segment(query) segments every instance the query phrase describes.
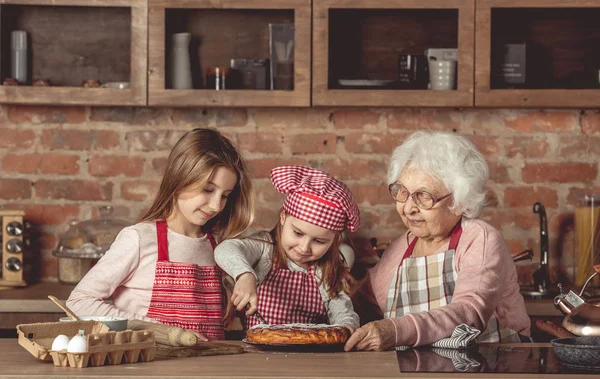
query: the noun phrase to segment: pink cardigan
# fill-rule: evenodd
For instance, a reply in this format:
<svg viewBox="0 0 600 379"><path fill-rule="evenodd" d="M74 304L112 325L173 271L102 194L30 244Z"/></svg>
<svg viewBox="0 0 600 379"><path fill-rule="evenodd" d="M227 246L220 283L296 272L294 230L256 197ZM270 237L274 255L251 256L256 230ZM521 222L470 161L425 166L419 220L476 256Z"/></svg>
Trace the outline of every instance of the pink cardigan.
<svg viewBox="0 0 600 379"><path fill-rule="evenodd" d="M414 313L389 319L395 324L396 338L396 345L426 345L449 336L458 324L465 323L484 331L493 313L501 324L523 335L530 336L530 320L526 312L524 300L520 293L516 270L506 243L499 231L480 219L463 219L462 225L463 231L455 255L455 269L459 272L451 304L425 312ZM397 239L387 248L378 264L369 271L369 278L361 290L363 296L365 291L369 284L372 289L371 302L375 302L381 310L386 311L389 285L409 242L408 232ZM439 249L438 253L449 249L447 244Z"/></svg>

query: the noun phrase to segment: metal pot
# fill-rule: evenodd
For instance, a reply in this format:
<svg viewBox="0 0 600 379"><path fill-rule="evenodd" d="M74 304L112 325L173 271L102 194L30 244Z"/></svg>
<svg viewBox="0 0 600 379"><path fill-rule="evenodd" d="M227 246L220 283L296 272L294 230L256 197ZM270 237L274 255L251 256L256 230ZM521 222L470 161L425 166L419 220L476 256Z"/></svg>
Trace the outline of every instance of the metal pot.
<svg viewBox="0 0 600 379"><path fill-rule="evenodd" d="M565 295L562 291L562 286L559 284L561 292L554 300L555 305L566 317L561 325L570 332L578 336L600 336L600 302L586 302L582 296L587 286L595 276L600 274L600 265L594 265L595 273L591 275L585 283L579 294L571 291Z"/></svg>

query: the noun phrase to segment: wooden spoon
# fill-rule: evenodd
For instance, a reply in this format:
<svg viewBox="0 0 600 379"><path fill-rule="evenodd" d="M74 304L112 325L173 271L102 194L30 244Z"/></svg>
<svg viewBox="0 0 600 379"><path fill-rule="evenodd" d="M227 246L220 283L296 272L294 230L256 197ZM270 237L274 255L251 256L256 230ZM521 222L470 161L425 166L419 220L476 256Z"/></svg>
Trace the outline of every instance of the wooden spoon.
<svg viewBox="0 0 600 379"><path fill-rule="evenodd" d="M61 309L70 317L75 321L80 321L79 317L71 310L64 304L54 296L48 294L48 298L56 305Z"/></svg>

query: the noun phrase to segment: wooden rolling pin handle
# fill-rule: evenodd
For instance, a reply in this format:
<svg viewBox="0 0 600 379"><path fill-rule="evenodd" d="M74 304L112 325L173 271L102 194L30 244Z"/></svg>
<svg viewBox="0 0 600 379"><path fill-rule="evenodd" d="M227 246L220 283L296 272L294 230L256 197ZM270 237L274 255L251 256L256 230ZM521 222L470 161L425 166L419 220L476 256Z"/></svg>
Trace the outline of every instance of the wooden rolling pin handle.
<svg viewBox="0 0 600 379"><path fill-rule="evenodd" d="M173 327L169 330L168 335L169 342L174 346L194 346L198 343L198 339L197 335L190 331L188 331L182 328L177 327Z"/></svg>
<svg viewBox="0 0 600 379"><path fill-rule="evenodd" d="M128 320L128 328L135 330L150 330L155 332L155 339L157 343L173 346L195 346L198 342L198 338L196 334L181 328L158 323L149 322L138 320Z"/></svg>

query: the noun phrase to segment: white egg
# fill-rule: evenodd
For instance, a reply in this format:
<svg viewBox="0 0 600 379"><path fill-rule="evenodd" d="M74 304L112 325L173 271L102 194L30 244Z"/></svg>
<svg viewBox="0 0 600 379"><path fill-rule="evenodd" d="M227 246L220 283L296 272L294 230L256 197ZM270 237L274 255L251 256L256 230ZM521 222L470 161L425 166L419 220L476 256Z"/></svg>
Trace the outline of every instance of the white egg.
<svg viewBox="0 0 600 379"><path fill-rule="evenodd" d="M58 335L53 341L52 345L51 350L57 351L67 349L70 339L65 335Z"/></svg>
<svg viewBox="0 0 600 379"><path fill-rule="evenodd" d="M67 348L67 352L72 353L83 353L88 351L87 344L87 339L82 335L75 335L69 342Z"/></svg>

